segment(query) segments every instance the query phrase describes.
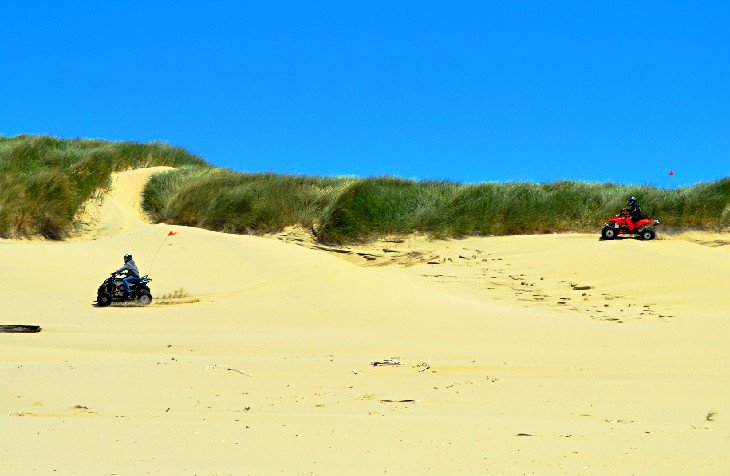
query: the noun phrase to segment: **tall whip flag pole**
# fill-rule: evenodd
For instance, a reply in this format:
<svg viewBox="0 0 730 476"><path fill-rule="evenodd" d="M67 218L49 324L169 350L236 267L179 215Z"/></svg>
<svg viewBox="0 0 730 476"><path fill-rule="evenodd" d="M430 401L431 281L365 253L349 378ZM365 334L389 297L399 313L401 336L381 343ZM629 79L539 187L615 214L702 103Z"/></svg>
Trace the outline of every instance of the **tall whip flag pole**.
<svg viewBox="0 0 730 476"><path fill-rule="evenodd" d="M149 268L148 276L151 274L152 268L157 257L162 247L165 243L169 237L177 234L177 232L169 231L170 232L166 235L155 254Z"/></svg>

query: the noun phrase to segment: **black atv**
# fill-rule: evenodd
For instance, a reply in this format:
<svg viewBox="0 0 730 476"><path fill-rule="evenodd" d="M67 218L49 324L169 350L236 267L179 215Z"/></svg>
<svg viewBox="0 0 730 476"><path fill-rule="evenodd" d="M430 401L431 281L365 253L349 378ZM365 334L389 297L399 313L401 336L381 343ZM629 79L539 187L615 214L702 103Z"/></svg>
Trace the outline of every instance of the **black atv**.
<svg viewBox="0 0 730 476"><path fill-rule="evenodd" d="M149 305L152 301L151 292L147 284L152 280L146 275L141 277L139 282L135 284L131 283L130 288L131 293L127 294L122 281L125 276L114 273L104 281L99 287L97 293L97 306L102 307L108 306L114 302L133 302L140 305Z"/></svg>

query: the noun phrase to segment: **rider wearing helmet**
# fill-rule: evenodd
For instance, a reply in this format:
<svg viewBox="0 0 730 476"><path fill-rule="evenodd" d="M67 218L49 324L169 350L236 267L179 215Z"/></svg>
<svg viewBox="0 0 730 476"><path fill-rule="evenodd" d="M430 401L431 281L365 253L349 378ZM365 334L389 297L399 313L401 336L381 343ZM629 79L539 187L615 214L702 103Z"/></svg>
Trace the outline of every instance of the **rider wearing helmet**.
<svg viewBox="0 0 730 476"><path fill-rule="evenodd" d="M129 285L134 284L140 282L139 271L135 263L131 254L124 254L124 265L119 269L112 274L119 274L125 271L127 275L123 280L123 284L128 297L131 293Z"/></svg>
<svg viewBox="0 0 730 476"><path fill-rule="evenodd" d="M627 210L629 214L630 219L635 222L642 219L643 215L635 197L631 196L627 201L629 207Z"/></svg>

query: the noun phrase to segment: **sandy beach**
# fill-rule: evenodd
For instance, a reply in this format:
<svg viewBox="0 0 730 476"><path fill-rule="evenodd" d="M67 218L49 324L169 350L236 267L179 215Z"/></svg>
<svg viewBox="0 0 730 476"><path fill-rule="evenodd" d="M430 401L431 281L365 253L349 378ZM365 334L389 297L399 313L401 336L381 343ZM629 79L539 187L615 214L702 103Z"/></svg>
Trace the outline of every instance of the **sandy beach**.
<svg viewBox="0 0 730 476"><path fill-rule="evenodd" d="M322 248L300 229L265 237L241 236L147 222L139 207L141 190L149 177L164 167L119 173L105 199L87 208L80 234L67 242L0 240L0 324L36 324L44 329L38 334L0 334L0 474L138 475L147 474L202 475L425 475L477 474L490 475L721 475L730 473L730 234L690 233L644 242L632 239L598 241L598 233L474 238L438 241L416 236L379 241L362 247ZM143 274L150 273L154 302L148 307L93 307L98 285L121 264L124 252L132 252ZM401 365L373 366L371 361L397 359Z"/></svg>

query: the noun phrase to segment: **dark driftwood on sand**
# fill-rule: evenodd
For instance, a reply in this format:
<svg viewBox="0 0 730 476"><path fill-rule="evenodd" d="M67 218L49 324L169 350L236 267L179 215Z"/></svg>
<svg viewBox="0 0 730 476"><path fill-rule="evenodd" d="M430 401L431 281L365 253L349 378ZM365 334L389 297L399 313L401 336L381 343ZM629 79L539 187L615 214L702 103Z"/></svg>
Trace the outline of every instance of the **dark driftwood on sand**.
<svg viewBox="0 0 730 476"><path fill-rule="evenodd" d="M41 331L41 327L36 325L0 325L0 333L37 333Z"/></svg>

